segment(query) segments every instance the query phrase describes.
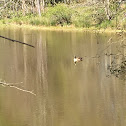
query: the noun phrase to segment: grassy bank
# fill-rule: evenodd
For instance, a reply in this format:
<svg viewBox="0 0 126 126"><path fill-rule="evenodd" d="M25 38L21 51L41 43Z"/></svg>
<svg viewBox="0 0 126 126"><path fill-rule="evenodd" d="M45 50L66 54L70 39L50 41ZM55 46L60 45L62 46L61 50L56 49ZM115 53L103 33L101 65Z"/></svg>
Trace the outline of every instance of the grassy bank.
<svg viewBox="0 0 126 126"><path fill-rule="evenodd" d="M0 20L0 24L8 24L29 25L42 27L46 29L46 27L51 28L49 27L54 28L54 26L56 26L55 28L61 28L62 30L62 27L67 29L74 28L78 28L83 29L81 28L100 29L116 29L125 30L126 28L126 7L125 3L122 9L121 7L118 11L118 12L113 11L111 20L108 20L106 15L104 6L102 4L96 5L90 5L92 6L86 5L77 5L79 4L73 5L57 4L56 6L52 7L47 7L45 8L45 12L40 15L42 16L34 15L29 13L25 15L22 14L24 13L18 12L13 13L9 12L9 16L5 18L1 18Z"/></svg>
<svg viewBox="0 0 126 126"><path fill-rule="evenodd" d="M39 26L26 24L18 25L20 24L11 23L9 24L4 24L0 25L1 30L3 28L9 28L7 27L12 28L16 28L14 29L20 28L24 28L33 30L37 30L50 31L58 31L71 32L69 31L76 32L83 32L85 31L88 32L86 31L91 32L97 33L95 32L104 33L115 33L122 32L122 31L126 33L126 30L113 29L109 28L103 29L104 28L99 29L95 28L83 28L71 26L62 26L64 27L60 26Z"/></svg>

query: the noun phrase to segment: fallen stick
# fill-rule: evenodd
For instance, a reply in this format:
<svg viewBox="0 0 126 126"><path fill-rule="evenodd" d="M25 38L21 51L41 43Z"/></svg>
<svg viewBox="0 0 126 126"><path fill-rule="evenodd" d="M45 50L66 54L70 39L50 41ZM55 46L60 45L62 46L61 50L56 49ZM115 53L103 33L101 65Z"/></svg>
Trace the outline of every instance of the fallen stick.
<svg viewBox="0 0 126 126"><path fill-rule="evenodd" d="M34 94L33 91L31 91L24 89L18 87L13 84L11 84L4 82L0 82L0 85L4 87L8 86L9 87L14 88L21 91L28 93L29 93L36 96L35 92Z"/></svg>
<svg viewBox="0 0 126 126"><path fill-rule="evenodd" d="M0 37L11 41L13 42L17 42L31 47L35 48L33 45L29 44L16 40L5 37L0 35Z"/></svg>

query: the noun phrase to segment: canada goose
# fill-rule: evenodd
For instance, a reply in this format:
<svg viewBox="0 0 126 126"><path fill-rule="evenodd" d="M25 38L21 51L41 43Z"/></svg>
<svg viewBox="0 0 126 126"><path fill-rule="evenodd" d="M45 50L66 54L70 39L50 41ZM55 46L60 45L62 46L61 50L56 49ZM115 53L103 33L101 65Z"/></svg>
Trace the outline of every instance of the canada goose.
<svg viewBox="0 0 126 126"><path fill-rule="evenodd" d="M75 55L74 60L75 65L77 64L75 63L82 61L82 57L76 57Z"/></svg>

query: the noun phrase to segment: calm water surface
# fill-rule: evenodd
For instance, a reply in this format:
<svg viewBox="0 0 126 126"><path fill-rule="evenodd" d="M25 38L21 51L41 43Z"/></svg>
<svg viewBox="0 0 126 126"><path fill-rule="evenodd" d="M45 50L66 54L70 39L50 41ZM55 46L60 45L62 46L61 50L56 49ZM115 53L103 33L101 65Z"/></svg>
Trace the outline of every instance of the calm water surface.
<svg viewBox="0 0 126 126"><path fill-rule="evenodd" d="M29 90L34 92L37 96L10 87L6 87L0 86L0 126L126 126L126 84L124 80L121 80L113 76L108 77L107 64L112 60L107 58L104 54L99 58L90 58L95 56L100 53L106 47L108 39L112 36L116 39L116 35L112 34L102 33L98 34L87 32L63 32L31 30L26 29L14 28L0 28L0 35L1 35L24 42L29 43L35 46L35 49L18 43L14 43L4 39L0 38L0 80L8 83L12 83L20 88ZM78 63L75 67L73 60L74 55L85 57L82 62ZM114 46L112 50L111 47L107 51L114 51Z"/></svg>

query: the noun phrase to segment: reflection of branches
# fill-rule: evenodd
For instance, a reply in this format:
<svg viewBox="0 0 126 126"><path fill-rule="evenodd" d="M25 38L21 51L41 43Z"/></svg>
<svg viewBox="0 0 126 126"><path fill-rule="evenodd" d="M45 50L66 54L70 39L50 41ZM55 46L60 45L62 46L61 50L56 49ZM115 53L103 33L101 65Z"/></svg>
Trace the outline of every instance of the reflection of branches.
<svg viewBox="0 0 126 126"><path fill-rule="evenodd" d="M106 46L104 49L100 51L100 53L99 54L103 53L106 50L113 44L118 42L111 42L112 39L112 37L109 38L108 42L107 42L109 45ZM111 43L110 43L111 42Z"/></svg>
<svg viewBox="0 0 126 126"><path fill-rule="evenodd" d="M114 56L114 58L116 59L118 58L115 58L116 57L120 56L125 57L126 57L125 55L121 53L121 50L123 50L119 48L125 48L126 46L125 42L126 38L123 37L123 32L120 33L118 33L116 34L120 36L119 37L117 41L112 41L112 38L114 37L110 37L107 42L107 46L94 56L90 57L86 56L83 57L91 59L93 58L97 58L96 59L101 57L104 56ZM119 44L119 46L117 46L117 50L118 49L116 54L111 53L109 54L105 52L107 49L113 45L115 44Z"/></svg>
<svg viewBox="0 0 126 126"><path fill-rule="evenodd" d="M115 75L117 77L124 79L126 79L126 60L123 60L121 63L117 64L116 62L112 61L110 66L108 66L108 70L110 71L110 74Z"/></svg>
<svg viewBox="0 0 126 126"><path fill-rule="evenodd" d="M31 91L17 87L18 86L14 86L16 85L12 83L0 82L0 85L4 87L8 87L7 86L11 88L14 88L21 91L32 94L32 95L36 95L36 94L32 92L34 91Z"/></svg>
<svg viewBox="0 0 126 126"><path fill-rule="evenodd" d="M110 43L109 45L108 45L102 50L101 50L99 54L96 54L96 56L89 57L85 56L83 57L88 58L99 58L103 55L100 55L107 49L111 46L112 43L113 45L114 42L111 43L109 42L112 40L112 36L111 38L110 37L107 43Z"/></svg>
<svg viewBox="0 0 126 126"><path fill-rule="evenodd" d="M113 75L121 79L122 79L126 80L126 55L125 51L126 47L126 38L124 32L119 32L121 33L115 33L120 36L115 40L117 41L113 41L112 38L114 37L110 37L107 42L107 45L103 49L99 51L100 52L95 55L97 56L91 57L89 58L99 58L103 56L104 56L108 57L104 59L106 60L110 60L108 61L110 62L106 61L107 65L107 70L109 70L110 75ZM111 47L111 52L109 52L108 48L109 50ZM113 49L114 53L112 51ZM112 48L115 47L117 48Z"/></svg>
<svg viewBox="0 0 126 126"><path fill-rule="evenodd" d="M110 53L111 54L105 53L106 56L119 56L126 57L124 54L118 53L120 54L116 54Z"/></svg>
<svg viewBox="0 0 126 126"><path fill-rule="evenodd" d="M124 53L126 48L126 38L124 32L121 32L116 34L120 36L116 39L116 40L115 42L112 38L114 37L110 37L107 42L107 45L102 49L94 56L90 57L86 56L83 57L91 59L95 58L97 59L103 57L101 56L105 57L104 56L108 58L105 58L107 64L104 66L107 66L107 70L109 70L110 75L113 75L121 79L122 79L126 80L126 53ZM111 49L111 51L110 53L108 49ZM112 51L113 49L114 53ZM112 48L115 47L117 48ZM109 59L109 63L108 61Z"/></svg>
<svg viewBox="0 0 126 126"><path fill-rule="evenodd" d="M100 51L99 56L103 53L113 44L117 44L117 43L121 45L119 46L125 48L126 46L124 43L124 42L126 39L126 38L122 38L124 37L120 34L122 33L118 34L122 37L118 39L120 40L112 42L112 37L110 37L107 43L108 44L104 49ZM97 55L98 55L98 54L97 53Z"/></svg>
<svg viewBox="0 0 126 126"><path fill-rule="evenodd" d="M118 41L109 43L109 45L102 51L104 51L109 47L110 47L111 44L115 44L117 43L116 49L115 51L117 52L113 53L112 52L108 53L105 53L105 56L109 57L111 61L111 63L107 65L107 69L109 70L111 75L114 75L119 78L126 80L126 53L125 55L124 51L126 47L125 42L126 38L121 35L120 36L122 37L119 37Z"/></svg>

